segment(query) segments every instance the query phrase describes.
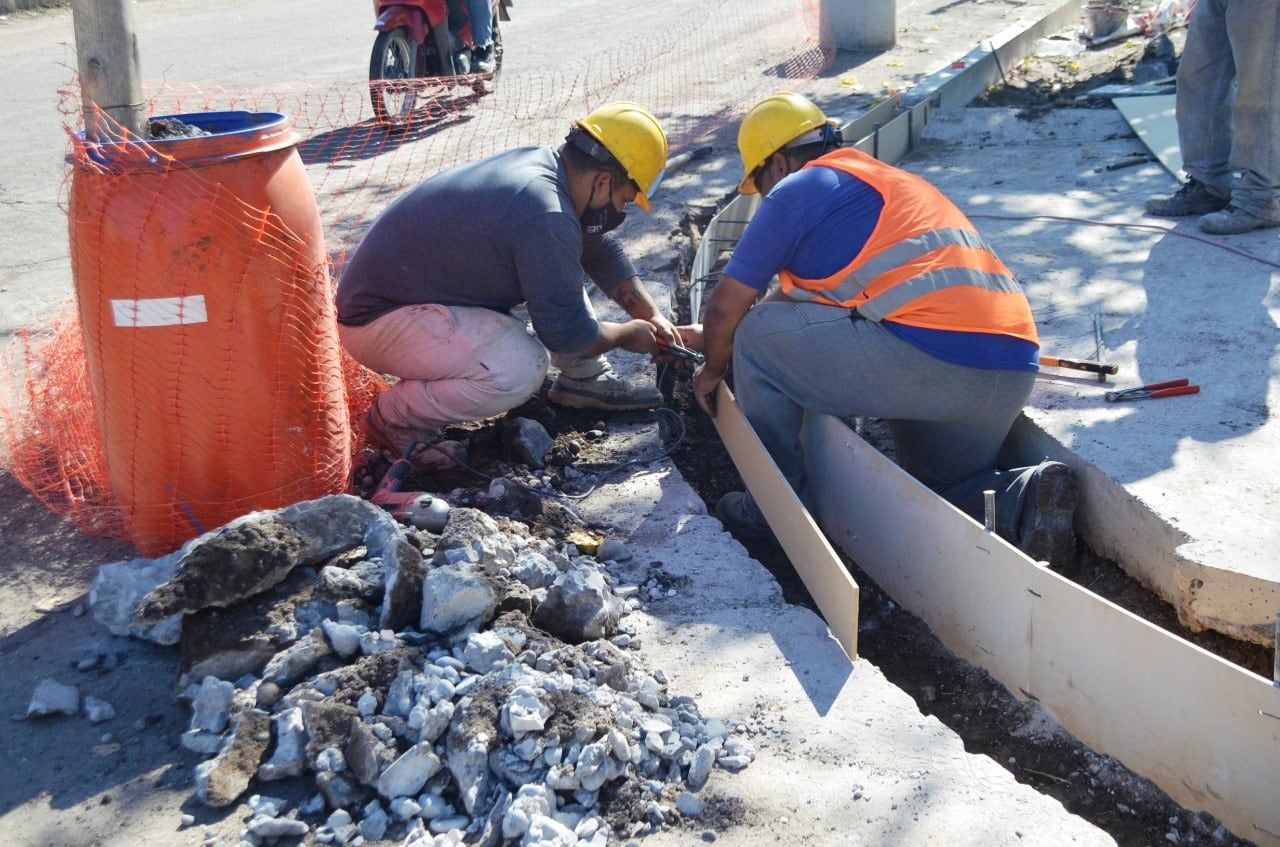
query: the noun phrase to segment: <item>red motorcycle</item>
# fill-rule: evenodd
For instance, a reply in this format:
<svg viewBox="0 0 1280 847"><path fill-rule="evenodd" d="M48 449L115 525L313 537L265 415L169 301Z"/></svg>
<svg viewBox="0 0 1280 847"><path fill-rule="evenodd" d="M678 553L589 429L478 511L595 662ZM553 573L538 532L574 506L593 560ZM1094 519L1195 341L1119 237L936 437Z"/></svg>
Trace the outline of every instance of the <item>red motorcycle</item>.
<svg viewBox="0 0 1280 847"><path fill-rule="evenodd" d="M405 124L413 110L421 85L405 81L433 77L446 78L470 74L474 46L467 0L373 0L377 33L372 51L369 74L371 98L375 119L381 123ZM492 55L486 58L494 69L475 74L468 82L477 94L487 93L502 60L502 45L499 22L509 20L510 0L489 0L492 32Z"/></svg>

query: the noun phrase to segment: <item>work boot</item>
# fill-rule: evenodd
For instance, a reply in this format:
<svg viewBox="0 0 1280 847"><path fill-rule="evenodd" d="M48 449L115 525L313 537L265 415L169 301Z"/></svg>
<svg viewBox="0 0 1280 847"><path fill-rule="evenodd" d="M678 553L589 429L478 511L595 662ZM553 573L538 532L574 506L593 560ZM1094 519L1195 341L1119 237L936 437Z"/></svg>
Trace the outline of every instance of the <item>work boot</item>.
<svg viewBox="0 0 1280 847"><path fill-rule="evenodd" d="M776 541L772 531L753 499L745 492L729 492L721 497L715 507L716 514L726 528L736 539L752 541Z"/></svg>
<svg viewBox="0 0 1280 847"><path fill-rule="evenodd" d="M376 447L394 453L396 458L408 456L414 468L421 471L440 470L455 467L466 459L466 448L461 442L450 440L438 440L436 434L389 423L382 414L376 402L370 406L365 419L367 439Z"/></svg>
<svg viewBox="0 0 1280 847"><path fill-rule="evenodd" d="M635 411L653 409L662 405L664 399L656 386L640 387L629 383L607 366L602 372L593 377L577 379L568 377L563 373L559 374L548 391L548 399L553 403L570 408L621 411Z"/></svg>
<svg viewBox="0 0 1280 847"><path fill-rule="evenodd" d="M1200 217L1197 223L1200 229L1206 233L1226 235L1246 233L1257 229L1280 226L1280 220L1256 216L1231 204L1222 209Z"/></svg>
<svg viewBox="0 0 1280 847"><path fill-rule="evenodd" d="M1017 546L1029 557L1038 562L1047 562L1055 568L1069 567L1074 563L1076 544L1073 520L1079 497L1075 473L1069 466L1057 461L1044 461L1033 472L1024 494L1018 531Z"/></svg>
<svg viewBox="0 0 1280 847"><path fill-rule="evenodd" d="M494 53L494 46L492 44L482 47L476 47L472 49L471 60L471 68L473 72L482 73L493 73L496 68L496 61Z"/></svg>
<svg viewBox="0 0 1280 847"><path fill-rule="evenodd" d="M1227 207L1230 201L1229 196L1222 194L1192 176L1173 195L1149 198L1145 204L1145 210L1148 215L1163 217L1179 217L1195 215L1204 215L1221 210Z"/></svg>

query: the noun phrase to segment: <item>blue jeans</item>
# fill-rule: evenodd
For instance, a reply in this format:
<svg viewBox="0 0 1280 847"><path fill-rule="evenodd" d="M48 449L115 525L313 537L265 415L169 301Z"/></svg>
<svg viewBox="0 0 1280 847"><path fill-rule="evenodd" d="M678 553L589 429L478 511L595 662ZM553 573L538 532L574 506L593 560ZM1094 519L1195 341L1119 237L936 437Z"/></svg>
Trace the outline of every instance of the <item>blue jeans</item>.
<svg viewBox="0 0 1280 847"><path fill-rule="evenodd" d="M735 332L732 382L740 408L798 495L810 506L800 439L804 411L844 418L867 416L885 420L892 431L898 464L917 479L979 521L983 520L983 489L996 490L996 530L1005 538L1015 537L1023 493L1031 469L996 470L997 457L1009 431L1033 389L1035 373L1027 371L975 369L943 362L898 339L876 322L851 318L849 310L814 303L764 302L749 310Z"/></svg>
<svg viewBox="0 0 1280 847"><path fill-rule="evenodd" d="M1177 73L1176 113L1180 148L1185 172L1221 193L1230 193L1234 206L1258 217L1280 220L1280 4L1273 0L1199 0L1191 16L1185 44ZM1233 172L1239 172L1238 184L1233 182Z"/></svg>
<svg viewBox="0 0 1280 847"><path fill-rule="evenodd" d="M470 22L472 33L472 45L476 48L488 47L492 41L492 19L493 13L490 4L490 0L468 0Z"/></svg>

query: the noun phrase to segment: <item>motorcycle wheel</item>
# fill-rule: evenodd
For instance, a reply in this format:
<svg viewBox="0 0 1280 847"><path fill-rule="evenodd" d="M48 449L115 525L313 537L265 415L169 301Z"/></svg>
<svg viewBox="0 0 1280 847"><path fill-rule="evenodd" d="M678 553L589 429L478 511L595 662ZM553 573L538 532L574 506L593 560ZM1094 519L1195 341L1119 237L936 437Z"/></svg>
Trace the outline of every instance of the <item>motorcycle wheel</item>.
<svg viewBox="0 0 1280 847"><path fill-rule="evenodd" d="M378 33L372 51L369 74L371 103L375 122L402 125L407 122L415 106L416 96L416 86L411 82L416 75L419 49L411 37L407 28L401 27Z"/></svg>

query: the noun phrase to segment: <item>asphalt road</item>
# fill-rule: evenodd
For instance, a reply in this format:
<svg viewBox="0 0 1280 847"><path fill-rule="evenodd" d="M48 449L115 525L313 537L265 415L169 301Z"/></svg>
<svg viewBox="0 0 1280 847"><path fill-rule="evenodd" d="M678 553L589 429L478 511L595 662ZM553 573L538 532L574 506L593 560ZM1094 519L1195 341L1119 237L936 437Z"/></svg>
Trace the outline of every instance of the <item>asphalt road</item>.
<svg viewBox="0 0 1280 847"><path fill-rule="evenodd" d="M64 215L67 142L60 90L75 88L76 50L73 15L68 7L35 12L18 12L0 19L0 114L0 147L7 153L0 161L0 347L5 346L17 327L46 325L73 292ZM138 0L132 5L142 79L147 83L177 82L234 86L294 83L352 82L366 78L373 37L372 4L347 0L218 0ZM509 50L504 62L508 70L539 66L599 42L594 0L557 0L553 3L523 3L502 26L508 39L520 42L521 50Z"/></svg>
<svg viewBox="0 0 1280 847"><path fill-rule="evenodd" d="M0 345L6 344L16 327L45 324L73 292L68 252L66 216L58 204L65 199L67 141L59 91L75 85L76 61L74 23L70 9L56 9L38 13L18 13L0 21L0 74L7 82L0 91L0 144L7 153L0 161ZM155 80L255 84L294 78L301 81L361 79L367 72L373 18L370 4L328 0L273 0L270 4L248 0L220 0L215 4L193 0L139 0L133 7L142 79Z"/></svg>

